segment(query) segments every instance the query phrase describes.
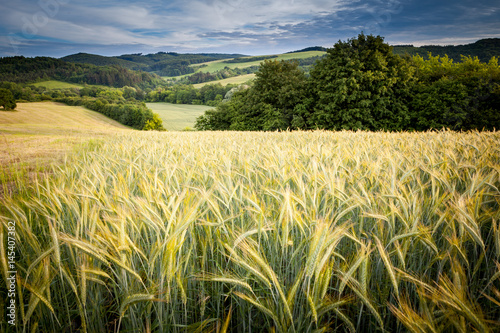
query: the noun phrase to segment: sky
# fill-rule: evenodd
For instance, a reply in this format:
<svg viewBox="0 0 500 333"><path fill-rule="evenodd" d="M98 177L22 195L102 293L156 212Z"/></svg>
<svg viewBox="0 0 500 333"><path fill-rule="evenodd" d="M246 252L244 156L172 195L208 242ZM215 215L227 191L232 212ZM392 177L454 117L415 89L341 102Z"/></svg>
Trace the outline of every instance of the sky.
<svg viewBox="0 0 500 333"><path fill-rule="evenodd" d="M61 57L80 52L109 56L134 53L180 52L185 53L235 53L253 55L277 54L313 46L331 47L338 41L356 37L360 32L383 36L388 44L439 45L469 44L484 38L500 38L500 0L380 0L358 1L330 0L155 0L147 1L111 0L0 0L0 57L20 55Z"/></svg>

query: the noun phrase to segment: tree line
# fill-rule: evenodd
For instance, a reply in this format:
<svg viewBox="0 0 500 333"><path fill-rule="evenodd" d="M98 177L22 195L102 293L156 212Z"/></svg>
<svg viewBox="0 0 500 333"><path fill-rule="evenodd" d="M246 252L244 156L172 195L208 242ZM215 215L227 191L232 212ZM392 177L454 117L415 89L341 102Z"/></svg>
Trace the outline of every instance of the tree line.
<svg viewBox="0 0 500 333"><path fill-rule="evenodd" d="M2 100L10 100L12 104L6 104L5 109L14 109L16 105L15 101L24 102L54 101L63 103L73 106L84 106L89 109L103 114L123 124L139 130L164 130L161 118L145 105L146 93L138 88L126 86L122 88L110 88L95 86L87 86L80 88L53 89L49 90L42 86L36 86L11 82L0 82L0 107L3 103Z"/></svg>
<svg viewBox="0 0 500 333"><path fill-rule="evenodd" d="M394 46L393 51L396 54L401 55L405 55L407 54L412 56L417 55L427 59L429 52L435 56L438 55L443 57L447 56L455 61L460 61L463 54L464 55L470 55L474 57L478 57L479 60L483 62L487 62L494 56L498 57L500 53L500 38L489 38L479 40L472 44L460 45L450 45L446 46L432 45L428 45L417 47L412 46L414 45L400 45Z"/></svg>
<svg viewBox="0 0 500 333"><path fill-rule="evenodd" d="M73 83L103 85L113 87L133 86L144 88L153 88L159 85L165 85L164 81L156 75L149 73L138 71L132 71L117 65L103 66L99 66L77 63L72 63L57 59L48 57L42 57L28 58L20 56L0 58L0 81L20 83L39 82L49 80L58 80Z"/></svg>
<svg viewBox="0 0 500 333"><path fill-rule="evenodd" d="M102 66L103 65L116 64L134 70L141 70L157 74L163 76L167 76L171 77L194 73L195 69L191 65L223 59L228 59L242 56L239 54L209 54L205 53L197 54L184 54L172 52L159 52L157 53L144 55L140 53L136 54L129 54L113 57L107 57L96 55L81 53L67 56L61 59L69 62L90 64Z"/></svg>
<svg viewBox="0 0 500 333"><path fill-rule="evenodd" d="M167 87L158 87L154 89L144 89L128 86L120 88L110 88L92 85L87 85L81 88L51 89L41 86L11 82L0 82L0 106L7 110L15 109L17 102L57 101L70 105L80 105L101 113L128 126L141 130L163 130L161 118L146 107L145 102L164 102L178 104L189 104L215 106L222 102L225 96L236 86L232 85L223 86L219 84L206 85L198 90L191 85L179 85Z"/></svg>
<svg viewBox="0 0 500 333"><path fill-rule="evenodd" d="M197 120L195 128L202 130L284 130L291 129L364 130L379 131L423 130L447 128L455 130L485 129L491 130L500 128L500 69L497 58L493 57L486 63L471 57L463 57L461 62L455 62L446 56L429 56L425 59L419 55L402 57L393 53L393 48L384 42L382 37L361 34L356 38L346 41L340 41L327 51L327 55L312 66L309 78L299 67L297 62L266 60L261 66L251 87L235 93L229 101L219 104L215 110L208 111Z"/></svg>
<svg viewBox="0 0 500 333"><path fill-rule="evenodd" d="M201 105L216 106L221 103L228 92L236 86L230 84L223 86L219 83L213 84L206 85L198 89L193 87L192 85L178 85L166 87L160 87L147 93L145 97L145 101L150 102L164 102L178 104L186 104Z"/></svg>

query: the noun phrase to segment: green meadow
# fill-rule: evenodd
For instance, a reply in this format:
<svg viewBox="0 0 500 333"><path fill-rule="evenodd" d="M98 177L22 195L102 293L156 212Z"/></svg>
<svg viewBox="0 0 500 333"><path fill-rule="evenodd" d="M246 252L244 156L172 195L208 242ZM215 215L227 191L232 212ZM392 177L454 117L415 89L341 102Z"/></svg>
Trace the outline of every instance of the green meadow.
<svg viewBox="0 0 500 333"><path fill-rule="evenodd" d="M163 121L163 127L169 131L180 131L189 128L193 128L197 117L203 115L206 110L214 109L212 107L201 105L173 104L168 103L146 103L147 107L153 110L153 112L157 113Z"/></svg>
<svg viewBox="0 0 500 333"><path fill-rule="evenodd" d="M35 83L32 85L39 87L44 87L48 89L58 89L77 88L82 88L83 86L84 85L75 84L59 81L54 80L50 80L48 81L44 81Z"/></svg>
<svg viewBox="0 0 500 333"><path fill-rule="evenodd" d="M246 75L241 75L225 79L220 80L212 81L196 84L192 85L196 88L200 88L206 85L211 84L222 84L220 85L225 86L228 84L242 84L254 79L256 77L255 74L248 74Z"/></svg>

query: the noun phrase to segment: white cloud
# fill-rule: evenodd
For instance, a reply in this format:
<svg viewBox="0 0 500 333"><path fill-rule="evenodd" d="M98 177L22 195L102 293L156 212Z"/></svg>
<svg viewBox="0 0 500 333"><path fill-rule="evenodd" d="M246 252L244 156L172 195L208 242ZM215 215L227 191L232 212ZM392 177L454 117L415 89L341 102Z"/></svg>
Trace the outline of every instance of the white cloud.
<svg viewBox="0 0 500 333"><path fill-rule="evenodd" d="M494 20L499 14L499 5L478 5L469 11L460 0L453 6L437 5L430 10L424 7L420 13L407 12L399 13L399 9L417 5L415 0L370 0L366 1L324 0L152 0L145 2L140 1L92 0L42 0L64 2L46 13L38 4L38 0L0 1L0 43L4 46L0 52L5 53L5 36L12 32L22 37L24 30L33 33L21 42L42 48L42 41L56 45L87 45L105 49L112 45L130 46L139 49L174 50L229 50L233 47L240 52L246 48L248 53L255 53L261 50L291 50L294 46L331 45L339 39L352 38L363 29L368 34L367 28L372 24L391 42L422 44L474 41L480 36L496 37L499 26ZM386 23L373 15L381 12L391 10ZM458 16L450 15L449 8L457 10ZM422 26L422 19L429 20Z"/></svg>

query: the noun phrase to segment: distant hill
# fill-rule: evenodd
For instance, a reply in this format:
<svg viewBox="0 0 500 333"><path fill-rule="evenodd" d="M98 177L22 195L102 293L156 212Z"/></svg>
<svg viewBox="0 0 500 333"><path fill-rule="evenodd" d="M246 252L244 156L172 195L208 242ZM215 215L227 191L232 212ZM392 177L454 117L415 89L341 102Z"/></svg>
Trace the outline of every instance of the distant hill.
<svg viewBox="0 0 500 333"><path fill-rule="evenodd" d="M451 45L447 46L431 45L416 47L412 45L397 45L393 46L393 51L394 53L402 56L407 55L413 56L417 54L427 59L429 51L434 56L438 55L441 56L447 55L455 61L461 61L461 55L467 56L478 57L483 62L488 62L493 56L500 57L500 38L490 38L488 39L481 39L474 43L462 45ZM327 48L316 46L286 53L295 53L311 51L327 51Z"/></svg>
<svg viewBox="0 0 500 333"><path fill-rule="evenodd" d="M461 55L467 56L478 57L483 62L488 62L493 56L500 57L500 38L492 38L488 39L482 39L472 44L443 46L430 45L418 47L414 47L413 45L409 45L393 46L394 54L403 55L407 54L411 56L418 54L426 59L430 51L434 57L437 55L442 56L447 55L455 61L461 61Z"/></svg>
<svg viewBox="0 0 500 333"><path fill-rule="evenodd" d="M157 52L159 53L146 55L140 54L128 54L112 57L108 57L90 54L82 53L71 55L61 58L61 60L76 63L85 63L100 66L117 65L134 70L141 70L154 73L163 76L176 76L194 73L195 69L189 65L224 59L230 59L245 56L241 54L227 54L211 53L189 54L184 54L172 52Z"/></svg>
<svg viewBox="0 0 500 333"><path fill-rule="evenodd" d="M312 47L308 47L300 50L295 51L287 52L287 54L294 53L306 52L313 51L321 51L326 52L328 49L324 47L320 46L316 46Z"/></svg>
<svg viewBox="0 0 500 333"><path fill-rule="evenodd" d="M32 83L50 80L55 80L74 83L104 85L114 87L132 86L144 88L153 88L160 84L164 83L161 78L153 74L144 72L134 71L116 65L106 66L97 66L89 64L73 63L54 58L44 57L27 58L22 56L0 58L0 81L5 81L19 83Z"/></svg>
<svg viewBox="0 0 500 333"><path fill-rule="evenodd" d="M79 63L90 64L98 66L105 66L116 65L133 70L140 70L147 66L142 64L113 57L109 57L91 54L85 53L79 53L67 56L60 59L64 61L75 63Z"/></svg>

